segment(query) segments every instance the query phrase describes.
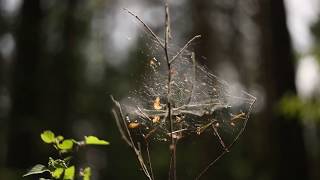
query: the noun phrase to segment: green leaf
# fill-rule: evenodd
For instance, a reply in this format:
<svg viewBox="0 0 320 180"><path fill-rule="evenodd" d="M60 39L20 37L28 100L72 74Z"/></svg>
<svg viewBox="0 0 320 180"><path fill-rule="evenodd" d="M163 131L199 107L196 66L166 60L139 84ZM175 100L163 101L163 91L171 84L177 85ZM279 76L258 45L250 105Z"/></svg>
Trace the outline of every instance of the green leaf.
<svg viewBox="0 0 320 180"><path fill-rule="evenodd" d="M91 174L91 168L90 167L86 167L83 171L83 175L81 176L83 176L83 180L90 180Z"/></svg>
<svg viewBox="0 0 320 180"><path fill-rule="evenodd" d="M71 139L67 139L62 142L63 143L58 144L58 148L62 150L71 150L73 146L73 140Z"/></svg>
<svg viewBox="0 0 320 180"><path fill-rule="evenodd" d="M45 166L41 164L36 164L38 165L33 166L27 173L23 175L23 177L35 174L39 174L43 173L47 171L49 171L46 166Z"/></svg>
<svg viewBox="0 0 320 180"><path fill-rule="evenodd" d="M105 141L106 140L101 140L94 136L85 136L85 144L94 145L109 145L109 142Z"/></svg>
<svg viewBox="0 0 320 180"><path fill-rule="evenodd" d="M51 143L55 142L55 136L53 132L49 130L44 131L41 135L40 134L42 140L46 143Z"/></svg>
<svg viewBox="0 0 320 180"><path fill-rule="evenodd" d="M58 159L54 160L53 158L49 157L48 167L52 172L52 169L61 168L65 169L65 168L69 167L66 165L70 162L66 162L65 160Z"/></svg>
<svg viewBox="0 0 320 180"><path fill-rule="evenodd" d="M60 135L56 137L56 140L59 142L65 139L64 138L64 137Z"/></svg>
<svg viewBox="0 0 320 180"><path fill-rule="evenodd" d="M56 169L52 172L51 173L52 177L58 179L60 178L64 170L63 168L58 168Z"/></svg>
<svg viewBox="0 0 320 180"><path fill-rule="evenodd" d="M75 172L75 168L76 167L72 166L70 167L66 169L65 168L64 178L62 179L67 180L73 180L74 178Z"/></svg>

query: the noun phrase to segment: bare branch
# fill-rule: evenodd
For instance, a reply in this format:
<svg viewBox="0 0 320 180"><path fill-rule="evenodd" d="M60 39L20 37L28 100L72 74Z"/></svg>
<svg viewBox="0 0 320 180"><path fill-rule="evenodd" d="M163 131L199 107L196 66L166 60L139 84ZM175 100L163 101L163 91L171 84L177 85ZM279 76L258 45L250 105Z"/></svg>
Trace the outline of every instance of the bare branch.
<svg viewBox="0 0 320 180"><path fill-rule="evenodd" d="M152 122L152 119L143 112L140 107L137 106L137 108L142 115L150 121Z"/></svg>
<svg viewBox="0 0 320 180"><path fill-rule="evenodd" d="M125 8L123 9L126 11L131 15L137 19L145 28L156 40L162 47L163 48L164 48L164 44L163 43L158 36L154 33L150 27L139 18L140 17L134 14L134 13L129 10Z"/></svg>
<svg viewBox="0 0 320 180"><path fill-rule="evenodd" d="M130 141L128 139L126 135L121 126L120 121L116 112L115 109L112 109L112 112L116 120L116 124L120 132L121 136L130 147L132 147L132 145Z"/></svg>
<svg viewBox="0 0 320 180"><path fill-rule="evenodd" d="M218 138L220 143L225 151L229 152L229 151L221 137L218 131L216 126L214 125L216 124L213 124L211 125L213 129L215 134Z"/></svg>
<svg viewBox="0 0 320 180"><path fill-rule="evenodd" d="M179 52L169 61L170 64L185 50L186 50L191 43L196 39L201 37L201 35L197 35L195 36L186 43L183 48L181 48Z"/></svg>
<svg viewBox="0 0 320 180"><path fill-rule="evenodd" d="M121 118L123 125L124 126L121 126L120 121L117 115L115 110L113 110L113 112L115 116L119 130L126 142L134 151L137 157L141 167L144 173L147 177L150 180L154 180L151 176L147 167L144 161L141 150L140 143L138 143L138 149L136 146L131 135L130 131L127 126L122 110L120 103L114 99L114 98L111 94L111 99L114 103L117 108L118 108ZM126 133L124 131L122 128L125 128L126 132ZM127 132L128 137L128 139L126 135L126 134Z"/></svg>
<svg viewBox="0 0 320 180"><path fill-rule="evenodd" d="M199 174L195 179L195 180L199 180L207 171L210 167L220 160L227 152L228 154L228 151L222 151L222 153L214 160L205 167Z"/></svg>
<svg viewBox="0 0 320 180"><path fill-rule="evenodd" d="M148 162L150 171L152 179L154 180L155 178L154 177L152 165L150 154L149 148L149 144L145 138L146 147Z"/></svg>
<svg viewBox="0 0 320 180"><path fill-rule="evenodd" d="M256 100L257 99L253 96L247 93L244 93L253 98L252 103L251 103L247 113L246 116L247 117L245 121L244 120L244 124L237 136L234 139L232 143L227 146L227 150L228 149L230 150L233 145L237 142L239 138L243 133L244 131L251 112L254 104ZM195 179L197 180L201 178L200 177L206 173L208 169L212 166L228 152L229 151L224 150L220 155L206 166L199 174Z"/></svg>

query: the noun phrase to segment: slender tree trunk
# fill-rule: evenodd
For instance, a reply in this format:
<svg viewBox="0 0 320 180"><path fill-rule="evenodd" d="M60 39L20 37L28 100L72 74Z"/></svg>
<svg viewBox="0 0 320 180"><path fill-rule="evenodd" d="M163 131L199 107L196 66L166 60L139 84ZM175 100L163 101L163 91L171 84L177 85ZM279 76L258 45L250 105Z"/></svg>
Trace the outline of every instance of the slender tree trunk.
<svg viewBox="0 0 320 180"><path fill-rule="evenodd" d="M55 8L62 8L62 11L46 9L46 12L42 12L40 5L40 0L23 1L20 17L20 22L16 32L17 46L17 56L13 64L12 97L13 104L10 116L8 139L8 165L16 168L22 165L34 164L35 160L43 156L38 155L43 150L39 147L29 148L29 147L41 144L38 134L45 129L50 129L71 138L73 121L78 119L79 110L78 112L79 92L83 83L83 70L84 64L82 54L80 52L81 42L85 37L88 25L87 17L83 19L79 18L77 9L80 2L71 0L60 2L54 5ZM61 40L50 46L47 43L48 36L53 36L48 33L48 29L55 32L57 37ZM51 22L46 21L50 20L49 15L53 16L58 19ZM50 29L54 25L54 30Z"/></svg>
<svg viewBox="0 0 320 180"><path fill-rule="evenodd" d="M298 119L292 119L279 115L276 109L280 99L288 92L295 92L294 69L294 60L289 35L286 24L286 15L283 0L266 0L258 2L261 9L258 17L261 31L261 54L262 61L260 66L261 72L260 76L261 84L266 91L265 104L265 108L258 117L261 124L257 126L266 138L263 139L264 143L260 143L260 156L264 158L259 159L266 163L271 174L271 179L308 179L306 157L302 133L302 127Z"/></svg>
<svg viewBox="0 0 320 180"><path fill-rule="evenodd" d="M40 0L23 1L23 3L19 18L19 22L17 26L16 37L16 57L13 63L13 75L11 91L12 99L12 109L10 115L8 138L8 148L7 165L17 167L28 164L32 160L33 156L31 145L34 140L30 135L32 130L31 125L28 123L37 117L38 95L41 90L38 85L38 64L41 59L41 40L40 36L41 32L41 18L42 16L40 6Z"/></svg>

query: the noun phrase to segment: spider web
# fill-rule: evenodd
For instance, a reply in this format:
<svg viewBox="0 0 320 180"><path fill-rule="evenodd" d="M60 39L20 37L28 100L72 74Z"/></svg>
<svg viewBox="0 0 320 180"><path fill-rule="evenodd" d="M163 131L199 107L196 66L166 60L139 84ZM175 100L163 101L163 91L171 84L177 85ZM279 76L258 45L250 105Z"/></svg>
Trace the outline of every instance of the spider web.
<svg viewBox="0 0 320 180"><path fill-rule="evenodd" d="M252 106L255 100L254 97L243 91L237 92L229 85L224 81L209 72L207 68L195 62L194 53L188 50L184 50L172 63L171 72L168 72L166 61L161 44L151 36L146 36L149 40L146 46L151 50L144 61L145 72L142 76L142 85L139 89L131 91L128 97L121 101L122 110L126 117L127 125L134 135L142 136L149 140L156 141L167 141L171 138L171 134L178 139L185 138L194 134L199 135L213 130L215 134L226 148L237 136L245 127ZM170 82L171 90L169 97L172 107L172 113L174 124L172 132L170 132L170 125L167 119L168 109L166 106L168 93L168 73L172 73ZM174 46L169 46L169 57L174 57L181 48Z"/></svg>
<svg viewBox="0 0 320 180"><path fill-rule="evenodd" d="M178 140L196 136L200 138L204 135L211 136L217 140L223 150L221 154L214 160L209 163L201 172L197 179L212 165L226 153L237 140L244 130L246 126L253 105L256 99L251 95L241 90L232 88L227 82L209 72L207 68L197 63L195 58L195 54L187 48L183 48L173 45L168 45L168 55L171 60L171 70L169 72L163 47L164 41L148 31L148 27L142 22L146 33L142 33L143 42L147 48L147 52L143 51L143 57L141 61L144 70L139 81L140 87L129 92L127 97L118 102L113 99L118 109L119 114L113 111L120 131L127 144L133 148L139 160L141 167L145 174L150 179L154 179L152 169L149 148L149 143L165 142L170 143L171 137ZM169 113L173 121L173 125L171 130L170 118ZM170 100L170 110L167 106ZM146 165L144 158L148 160ZM169 83L169 73L171 78ZM133 14L135 16L141 22L139 18ZM143 144L145 148L141 147Z"/></svg>

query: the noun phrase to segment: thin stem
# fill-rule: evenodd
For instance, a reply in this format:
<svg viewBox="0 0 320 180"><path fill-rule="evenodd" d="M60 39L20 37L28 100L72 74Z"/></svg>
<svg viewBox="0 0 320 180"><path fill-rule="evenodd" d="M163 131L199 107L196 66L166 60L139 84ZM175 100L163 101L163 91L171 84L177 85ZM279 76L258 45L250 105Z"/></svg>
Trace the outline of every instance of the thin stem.
<svg viewBox="0 0 320 180"><path fill-rule="evenodd" d="M207 167L203 169L200 173L195 179L195 180L199 180L202 176L203 175L206 173L209 168L213 165L227 153L229 152L224 150L220 155L207 166L205 166Z"/></svg>
<svg viewBox="0 0 320 180"><path fill-rule="evenodd" d="M170 165L169 170L170 168L169 175L169 179L171 180L173 178L175 180L176 180L176 146L178 139L173 139L173 144L174 142L173 146L172 144L170 145L171 151ZM171 135L172 137L172 134Z"/></svg>
<svg viewBox="0 0 320 180"><path fill-rule="evenodd" d="M194 76L193 78L192 87L189 100L188 99L188 104L190 103L193 96L195 84L196 82L196 76L197 78L196 74L197 76L196 71L196 65L195 54L193 51L191 55L193 66L193 76Z"/></svg>
<svg viewBox="0 0 320 180"><path fill-rule="evenodd" d="M123 9L126 11L131 15L137 19L145 28L156 40L161 46L163 48L165 48L165 46L158 36L154 33L150 27L145 23L135 14L129 10L125 8Z"/></svg>
<svg viewBox="0 0 320 180"><path fill-rule="evenodd" d="M174 131L172 115L171 98L170 99L171 93L171 86L172 72L171 65L168 53L168 46L170 34L170 30L169 13L168 0L166 0L165 3L165 39L164 46L165 56L167 64L168 70L168 83L167 100L168 116L170 125L169 129L171 134L171 142L170 146L171 156L170 166L169 175L169 179L176 180L176 145L174 137L172 133Z"/></svg>
<svg viewBox="0 0 320 180"><path fill-rule="evenodd" d="M145 138L146 147L148 162L151 176L153 180L155 179L154 176L152 165L150 154L149 147L149 143Z"/></svg>
<svg viewBox="0 0 320 180"><path fill-rule="evenodd" d="M213 124L211 125L213 129L215 134L218 138L221 145L225 151L229 152L229 151L224 142L222 139L222 138L219 133L217 128L216 128L215 124Z"/></svg>
<svg viewBox="0 0 320 180"><path fill-rule="evenodd" d="M246 121L245 119L244 124L237 136L236 136L232 142L232 143L227 146L227 149L230 150L238 140L241 135L242 135L244 131L250 115L250 111L251 113L252 111L253 106L256 101L256 98L253 96L245 92L242 92L253 99L252 100L250 106L246 115ZM215 159L206 166L195 179L197 180L201 178L200 177L206 173L208 169L212 166L227 153L230 152L225 149L224 150L216 159Z"/></svg>
<svg viewBox="0 0 320 180"><path fill-rule="evenodd" d="M137 108L141 114L151 122L152 122L152 119L143 112L140 107L137 106Z"/></svg>
<svg viewBox="0 0 320 180"><path fill-rule="evenodd" d="M119 111L122 123L122 126L115 110L113 110L114 115L117 122L117 125L122 136L130 147L133 149L137 157L141 167L144 173L147 177L150 180L154 180L151 176L147 167L144 161L140 144L138 141L138 149L136 146L131 135L130 131L127 126L126 121L124 117L120 103L113 98L113 96L110 96L112 100L118 109ZM124 127L125 131L123 129ZM126 134L125 132L126 130Z"/></svg>
<svg viewBox="0 0 320 180"><path fill-rule="evenodd" d="M131 142L130 142L125 134L125 133L122 128L120 122L120 121L116 112L115 109L112 109L112 112L116 120L116 123L121 135L121 136L130 147L132 147L132 146Z"/></svg>
<svg viewBox="0 0 320 180"><path fill-rule="evenodd" d="M187 49L190 44L196 39L201 37L201 35L197 35L195 36L186 43L183 48L181 48L179 52L169 61L170 63L171 64L183 51Z"/></svg>

